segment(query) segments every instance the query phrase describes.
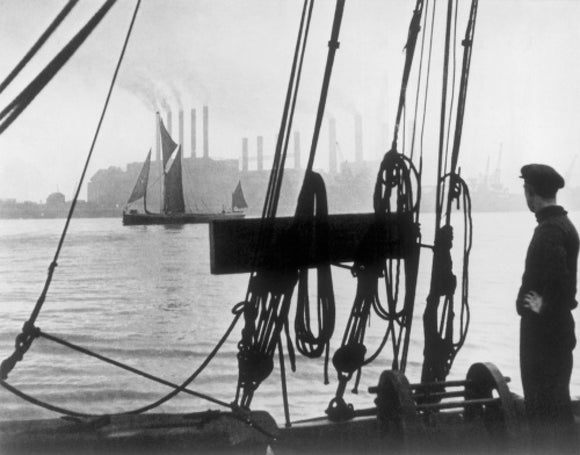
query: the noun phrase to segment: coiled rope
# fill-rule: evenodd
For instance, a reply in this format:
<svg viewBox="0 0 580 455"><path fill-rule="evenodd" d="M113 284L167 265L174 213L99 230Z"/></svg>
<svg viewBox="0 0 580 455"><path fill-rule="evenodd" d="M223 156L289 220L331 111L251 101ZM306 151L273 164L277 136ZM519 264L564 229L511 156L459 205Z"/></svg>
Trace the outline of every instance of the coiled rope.
<svg viewBox="0 0 580 455"><path fill-rule="evenodd" d="M440 148L438 166L436 219L436 232L433 253L431 284L423 320L425 336L424 360L422 374L422 381L429 382L444 381L451 368L454 358L465 341L469 324L469 303L468 299L469 287L468 270L472 239L471 201L467 184L460 176L457 167L463 124L473 40L479 0L472 0L464 39L462 43L464 50L457 105L454 138L451 156L448 161L448 146L444 151L443 142L445 119L445 100L446 86L444 82L441 115ZM459 323L456 322L454 294L457 286L457 279L452 270L453 266L451 252L453 246L452 207L455 203L463 212L463 242ZM449 55L449 38L452 18L453 2L449 0L448 5L446 43L445 53L447 62ZM449 172L441 175L449 163ZM457 15L458 3L455 2L455 19ZM447 77L445 64L444 71L444 81Z"/></svg>
<svg viewBox="0 0 580 455"><path fill-rule="evenodd" d="M386 230L385 223L395 213L413 238L419 238L413 227L413 221L418 219L419 193L415 197L413 188L419 184L420 177L412 161L397 151L400 125L405 106L407 89L423 12L423 0L417 0L410 23L405 49L406 53L392 144L391 148L384 156L376 179L373 201L376 222L359 246L358 257L351 270L357 281L356 294L341 346L334 355L333 361L338 377L337 390L326 411L330 419L340 421L354 417L353 406L345 402L344 395L348 382L357 371L353 392L357 392L363 366L368 364L376 358L390 338L393 346L393 368L405 368L413 307L418 265L418 242L407 253L408 258L405 262L406 287L402 310L398 308L402 256L387 257L387 250L398 244L397 233ZM376 351L367 358L367 348L364 343L366 328L370 322L371 311L388 323L385 333ZM385 280L387 307L381 304L378 291L378 282L382 276ZM400 253L401 245L393 247Z"/></svg>
<svg viewBox="0 0 580 455"><path fill-rule="evenodd" d="M298 277L296 270L285 270L269 271L259 270L251 274L245 299L244 314L244 326L238 346L238 381L235 398L235 404L248 410L255 391L264 379L269 376L273 368L273 357L276 346L281 346L280 334L287 321L292 293ZM255 253L257 258L260 253L266 250L272 240L266 230L267 221L275 219L283 177L283 173L303 63L314 1L304 0L298 34L275 153L262 214L262 221ZM286 417L288 414L284 370L282 366L283 397ZM286 244L292 244L290 240Z"/></svg>
<svg viewBox="0 0 580 455"><path fill-rule="evenodd" d="M324 382L328 385L329 344L334 331L335 321L335 303L330 262L324 262L316 267L317 279L317 304L316 309L317 327L316 334L312 327L308 283L309 272L307 268L299 269L297 305L296 309L295 328L296 347L301 354L309 358L316 358L325 353L324 370ZM309 231L303 233L304 238L299 241L299 245L316 245L316 251L321 258L328 258L328 206L325 186L322 178L318 173L308 172L305 176L297 207L296 218L309 219L312 223Z"/></svg>
<svg viewBox="0 0 580 455"><path fill-rule="evenodd" d="M326 350L325 377L327 381L328 344L334 327L334 300L330 270L330 263L323 263L318 268L318 301L319 331L316 337L311 329L307 285L308 269L288 269L273 271L259 271L251 277L247 300L246 323L239 346L239 377L236 400L241 406L249 407L253 394L259 385L270 373L273 367L273 350L277 341L279 348L283 399L287 426L290 425L283 353L280 333L285 327L290 359L294 369L294 353L288 330L288 312L293 290L298 279L300 281L295 328L298 351L307 356L316 357ZM310 232L303 241L307 244L314 238L320 237L320 221L324 220L327 214L326 192L321 177L312 171L330 83L335 54L339 46L338 39L345 0L337 0L327 58L309 157L295 219L307 217L314 222L313 229L318 229L317 233ZM282 172L291 126L290 119L288 130L281 128L278 139L285 138L284 151L279 160L275 159L262 219L274 219L281 184ZM294 107L308 30L314 1L309 3L305 35L302 39L302 30L308 2L305 1L288 92L286 107L289 102L294 73L298 74L291 105ZM281 243L289 248L302 242L297 237L296 229L291 229ZM301 41L302 49L298 71L296 65ZM286 118L286 108L282 119ZM317 210L314 214L314 203Z"/></svg>

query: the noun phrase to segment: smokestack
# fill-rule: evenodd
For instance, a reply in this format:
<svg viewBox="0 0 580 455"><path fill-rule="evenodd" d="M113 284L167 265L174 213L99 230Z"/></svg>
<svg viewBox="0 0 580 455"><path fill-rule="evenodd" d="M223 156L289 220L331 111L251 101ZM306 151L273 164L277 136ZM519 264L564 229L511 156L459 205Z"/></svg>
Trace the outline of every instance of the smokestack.
<svg viewBox="0 0 580 455"><path fill-rule="evenodd" d="M166 128L169 134L172 135L172 114L170 110L168 110L167 115L167 123Z"/></svg>
<svg viewBox="0 0 580 455"><path fill-rule="evenodd" d="M191 109L191 157L194 158L196 157L196 111L195 109Z"/></svg>
<svg viewBox="0 0 580 455"><path fill-rule="evenodd" d="M178 112L178 132L179 144L181 145L182 151L184 148L184 114L183 110L180 109Z"/></svg>
<svg viewBox="0 0 580 455"><path fill-rule="evenodd" d="M294 136L294 166L297 170L301 169L300 140L300 133L295 131Z"/></svg>
<svg viewBox="0 0 580 455"><path fill-rule="evenodd" d="M337 173L337 161L336 138L336 121L332 116L329 120L329 173L333 174Z"/></svg>
<svg viewBox="0 0 580 455"><path fill-rule="evenodd" d="M362 142L363 144L362 127L362 119L361 115L357 113L355 116L355 162L363 162L363 149Z"/></svg>
<svg viewBox="0 0 580 455"><path fill-rule="evenodd" d="M155 160L160 163L161 157L160 136L159 124L160 122L160 114L157 110L155 117L155 136L156 134L155 141Z"/></svg>
<svg viewBox="0 0 580 455"><path fill-rule="evenodd" d="M247 172L248 170L248 138L243 138L242 143L242 171Z"/></svg>
<svg viewBox="0 0 580 455"><path fill-rule="evenodd" d="M262 172L263 168L263 137L258 135L257 140L257 170Z"/></svg>
<svg viewBox="0 0 580 455"><path fill-rule="evenodd" d="M209 155L209 139L208 134L209 136L208 117L208 106L203 106L203 130L204 134L203 141L203 157L208 159Z"/></svg>

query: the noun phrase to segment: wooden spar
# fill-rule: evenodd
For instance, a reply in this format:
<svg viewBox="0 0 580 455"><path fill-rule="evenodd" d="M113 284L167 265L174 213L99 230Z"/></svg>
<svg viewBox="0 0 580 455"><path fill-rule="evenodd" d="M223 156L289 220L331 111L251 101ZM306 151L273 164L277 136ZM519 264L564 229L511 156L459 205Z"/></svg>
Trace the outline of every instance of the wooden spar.
<svg viewBox="0 0 580 455"><path fill-rule="evenodd" d="M289 268L314 267L323 263L351 262L366 259L402 258L406 257L413 248L418 246L418 225L413 222L411 214L376 216L373 212L364 214L346 214L330 215L324 223L310 219L287 217L264 221L260 219L217 220L210 222L210 265L212 274L224 274L247 273L259 270L271 270ZM316 230L329 233L317 241ZM268 240L263 247L258 247L259 238Z"/></svg>

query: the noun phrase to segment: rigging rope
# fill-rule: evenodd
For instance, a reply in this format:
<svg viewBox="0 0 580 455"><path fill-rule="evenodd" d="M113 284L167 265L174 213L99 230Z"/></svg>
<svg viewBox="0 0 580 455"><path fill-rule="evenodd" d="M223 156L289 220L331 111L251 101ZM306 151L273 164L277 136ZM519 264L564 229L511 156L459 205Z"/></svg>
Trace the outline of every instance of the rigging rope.
<svg viewBox="0 0 580 455"><path fill-rule="evenodd" d="M51 35L62 22L75 5L78 3L78 0L69 0L67 4L63 8L53 21L16 66L0 84L0 92L1 94L4 90L21 71L48 39Z"/></svg>
<svg viewBox="0 0 580 455"><path fill-rule="evenodd" d="M141 1L137 1L118 61L111 81L106 99L85 163L64 227L52 262L49 266L47 278L43 289L29 318L24 324L21 334L16 337L14 353L0 364L0 379L6 379L10 372L29 348L34 338L34 325L43 305L52 280L53 273L57 265L57 261L67 233L68 229L80 192L104 117L111 97L112 92L127 46ZM79 33L64 49L70 49L73 42L77 45L72 52L76 49L94 28L116 0L109 0L103 6ZM82 40L77 42L78 36L82 36Z"/></svg>
<svg viewBox="0 0 580 455"><path fill-rule="evenodd" d="M166 386L173 388L171 392L149 404L135 409L118 413L109 413L105 416L113 416L139 414L157 407L166 402L181 392L212 402L230 409L234 417L242 421L271 438L274 436L255 423L247 414L234 405L217 399L205 394L187 388L199 375L217 354L233 330L241 315L244 303L242 302L232 309L234 316L232 322L214 348L196 370L185 380L180 384L176 384L109 358L52 335L43 332L35 327L34 337L42 337L76 351L95 358L112 365ZM61 414L73 417L103 417L98 414L83 413L54 405L38 399L16 388L4 380L0 378L0 386L30 403Z"/></svg>
<svg viewBox="0 0 580 455"><path fill-rule="evenodd" d="M289 416L281 330L285 328L290 357L294 369L293 349L288 332L288 313L294 287L299 282L297 313L295 324L297 349L304 355L316 358L326 351L325 372L326 383L330 340L334 327L334 299L329 262L318 267L318 336L311 327L308 293L308 270L283 269L278 271L252 272L245 301L236 307L234 320L219 343L198 369L180 386L110 359L43 332L34 325L45 299L104 117L140 4L138 0L89 153L43 290L29 319L16 339L16 350L0 366L0 385L31 402L71 416L89 416L44 403L18 390L4 380L37 337L43 337L175 389L154 403L122 414L140 413L158 406L182 391L230 408L235 413L249 407L255 391L272 370L274 350L279 349L285 416L289 426ZM347 383L357 371L357 385L362 367L375 359L390 338L393 346L393 368L405 370L416 283L420 234L417 227L420 193L414 196L413 186L420 182L420 176L411 159L397 152L398 131L405 106L406 91L423 8L423 0L417 0L406 44L406 56L392 147L385 155L375 184L374 205L377 223L363 243L352 270L357 279L357 294L340 349L335 354L333 361L339 376L338 390L327 411L331 418L341 413L343 419L353 408L342 399ZM464 340L469 320L467 264L471 241L471 220L469 210L464 213L464 260L459 342L453 342L453 295L456 284L451 269L450 249L453 232L449 224L451 202L462 195L463 208L470 207L469 191L455 170L462 126L477 0L472 0L472 10L464 44L465 50L450 173L440 178L437 185L438 224L440 220L444 189L448 180L446 224L438 231L435 243L432 286L427 305L432 310L435 300L445 297L442 320L435 331L425 337L446 333L441 343L452 353L443 359L446 369ZM324 250L324 222L328 214L326 191L321 177L312 171L330 80L345 1L337 1L326 66L308 164L296 213L296 217L307 217L313 221L313 230L306 235ZM276 214L306 44L314 0L305 0L288 89L262 219L273 219ZM243 312L245 323L238 352L239 375L235 401L229 404L187 388L217 353ZM403 227L412 231L413 245L398 246L411 249L404 262L406 292L402 308L398 309L401 259L387 256L385 244L396 244L393 233L384 231L384 220L395 213L403 222ZM87 33L53 73L32 88L34 81L0 116L11 114L5 129L26 106L82 43ZM372 310L389 325L377 350L369 357L363 341ZM440 141L439 172L443 153L443 127L445 123L450 11L448 17ZM381 276L385 278L387 306L383 306L378 297L378 280ZM270 240L262 228L259 241L262 247ZM293 245L297 232L288 233L288 245ZM108 0L100 11L113 4L115 0ZM417 118L418 95L414 107ZM439 283L439 289L433 288L435 282Z"/></svg>
<svg viewBox="0 0 580 455"><path fill-rule="evenodd" d="M325 353L324 372L324 382L328 384L329 343L334 331L335 319L335 304L331 270L331 265L328 259L328 206L326 190L322 177L312 170L316 154L318 141L325 110L335 56L340 44L338 40L344 11L345 0L337 0L335 9L324 74L308 161L296 211L296 219L311 222L311 228L304 230L298 244L307 249L314 243L320 262L317 268L317 287L318 291L317 304L318 335L314 335L311 325L308 285L308 266L299 269L298 293L295 324L296 346L300 353L309 358L316 358Z"/></svg>
<svg viewBox="0 0 580 455"><path fill-rule="evenodd" d="M254 393L264 379L269 376L273 368L273 355L280 338L280 332L287 323L288 313L292 294L298 277L296 270L285 269L276 271L254 271L250 277L244 308L244 318L245 322L241 338L238 344L238 381L235 398L235 403L243 408L249 408ZM266 221L275 218L282 183L283 173L301 73L314 1L304 0L298 34L275 153L263 210L255 258L268 247L272 240L266 228ZM289 240L284 244L289 246L293 243Z"/></svg>
<svg viewBox="0 0 580 455"><path fill-rule="evenodd" d="M397 143L402 113L406 102L406 92L417 39L421 26L420 26L423 7L423 0L417 0L417 1L409 27L407 41L405 46L406 54L405 63L403 71L402 80L396 117L392 146L392 150L397 150Z"/></svg>
<svg viewBox="0 0 580 455"><path fill-rule="evenodd" d="M478 0L472 0L465 38L462 43L464 50L453 145L449 172L438 179L437 184L436 233L433 254L431 284L423 320L425 335L425 345L422 381L432 382L445 380L457 353L464 343L469 325L468 278L468 269L472 238L471 202L468 187L457 171L457 165L465 108L467 88L472 47L478 4ZM453 228L451 224L452 206L455 201L463 210L463 244L459 326L456 334L455 305L454 295L457 285L457 279L452 270L451 250L453 245ZM447 31L450 27L452 2L449 0ZM443 149L440 148L439 163L442 159ZM444 225L442 219L444 202L445 204ZM441 129L445 124L442 116Z"/></svg>
<svg viewBox="0 0 580 455"><path fill-rule="evenodd" d="M298 290L295 324L295 331L296 345L299 352L309 358L316 358L325 353L324 374L324 383L328 384L329 343L334 331L335 319L335 303L330 263L325 260L329 255L328 234L328 205L325 184L319 173L309 172L305 175L303 186L297 203L296 218L311 221L311 228L303 230L299 243L306 248L314 244L322 263L317 266L317 319L318 331L316 335L311 326L311 314L308 287L308 267L299 269Z"/></svg>
<svg viewBox="0 0 580 455"><path fill-rule="evenodd" d="M318 293L317 300L318 336L314 335L311 327L308 285L308 267L302 267L299 271L297 307L296 311L295 326L296 341L299 352L308 358L316 358L325 353L324 370L324 382L328 384L329 343L334 331L335 317L335 304L330 262L328 258L328 206L326 190L322 177L312 170L325 109L336 51L340 44L338 40L345 4L345 0L337 0L334 15L330 39L328 43L328 52L307 167L297 205L296 214L297 221L310 221L311 229L304 229L298 242L306 251L314 243L320 262L317 268L317 285Z"/></svg>
<svg viewBox="0 0 580 455"><path fill-rule="evenodd" d="M10 103L0 113L0 134L6 130L26 108L66 63L70 58L88 37L115 3L117 0L107 0L97 12L77 34L54 58L34 80Z"/></svg>
<svg viewBox="0 0 580 455"><path fill-rule="evenodd" d="M167 401L179 393L182 392L210 401L225 407L232 408L230 404L201 393L186 388L203 370L215 356L224 343L235 326L241 314L243 304L238 304L232 310L235 316L232 322L212 351L204 361L200 365L193 374L179 385L167 381L150 374L104 356L50 334L42 332L39 328L35 330L35 337L43 337L51 341L100 360L104 362L133 373L153 381L173 388L174 390L151 404L132 410L109 415L139 414L159 406ZM58 408L60 412L66 415L93 415L91 414L84 414L62 408ZM30 397L29 401L33 400L37 403L42 403L42 406L48 409L56 408L52 405ZM6 381L0 380L0 384L11 390L16 389L9 385ZM19 394L24 395L24 393L19 391Z"/></svg>
<svg viewBox="0 0 580 455"><path fill-rule="evenodd" d="M422 80L423 59L426 33L423 33L421 40L421 47L418 71L418 78L414 109L413 128L411 138L411 142L409 158L413 160L414 156L417 121L417 118L419 110L419 105L420 91ZM423 16L423 30L427 30L426 24L428 15L429 1L426 0L424 8L425 13ZM419 161L422 162L423 152L422 145L421 143ZM421 181L419 181L418 190L419 192L421 189ZM423 122L426 115L426 111L423 111ZM421 175L421 171L419 168L419 176ZM427 70L427 82L428 80L428 72Z"/></svg>
<svg viewBox="0 0 580 455"><path fill-rule="evenodd" d="M273 367L273 351L282 329L286 329L290 359L294 369L294 354L288 331L288 312L294 287L299 279L301 284L299 297L297 321L295 325L298 350L308 356L318 356L326 349L328 360L328 345L334 323L329 321L330 316L334 320L334 300L329 262L318 267L319 287L320 294L318 299L319 317L319 336L315 338L310 327L307 288L307 270L298 271L291 267L275 271L259 271L251 276L247 299L246 324L239 346L239 376L236 400L244 407L249 407L254 392L262 381L269 375ZM323 211L327 204L323 180L312 169L327 96L335 53L339 46L338 38L345 0L337 0L323 81L309 158L296 216L313 218L314 198L316 202L318 217L324 217ZM274 218L279 197L283 170L306 43L314 0L309 3L305 1L284 113L264 211L263 218ZM297 229L291 229L281 243L289 248L296 244ZM286 117L292 92L292 112L286 131ZM281 366L285 407L287 403L283 363ZM306 32L302 33L308 4ZM298 69L296 67L301 41L302 47ZM292 90L295 72L297 82ZM281 154L282 140L285 148ZM283 345L279 344L280 352Z"/></svg>
<svg viewBox="0 0 580 455"><path fill-rule="evenodd" d="M300 24L287 91L280 127L277 139L276 147L265 201L262 214L262 219L275 217L277 208L283 176L284 166L295 107L303 63L304 54L308 36L314 0L304 0Z"/></svg>
<svg viewBox="0 0 580 455"><path fill-rule="evenodd" d="M419 175L411 160L397 151L399 130L405 106L407 88L423 11L423 0L417 0L410 23L405 49L406 53L391 151L385 154L378 173L373 196L373 203L376 221L359 246L358 256L352 268L352 273L357 279L356 295L341 346L334 354L333 361L339 380L335 396L330 402L326 412L331 420L345 420L354 417L354 407L344 401L344 394L348 382L357 371L353 392L357 391L363 366L373 361L379 354L390 337L393 348L393 368L405 370L417 275L419 246L419 234L416 224L418 216L419 198L414 196L413 187L418 185ZM387 322L387 327L377 350L367 357L367 348L364 343L366 328L370 322L371 311ZM402 308L398 309L401 266L404 254L405 281L406 290ZM386 223L393 220L399 223L398 229L407 233L412 240L403 246L397 230L387 228ZM385 280L387 308L381 304L378 292L378 281L382 276Z"/></svg>
<svg viewBox="0 0 580 455"><path fill-rule="evenodd" d="M312 172L318 140L324 114L332 70L336 52L340 44L338 40L344 8L345 0L337 0L336 4L331 37L328 43L328 49L327 59L318 108L313 136L309 158L306 170Z"/></svg>

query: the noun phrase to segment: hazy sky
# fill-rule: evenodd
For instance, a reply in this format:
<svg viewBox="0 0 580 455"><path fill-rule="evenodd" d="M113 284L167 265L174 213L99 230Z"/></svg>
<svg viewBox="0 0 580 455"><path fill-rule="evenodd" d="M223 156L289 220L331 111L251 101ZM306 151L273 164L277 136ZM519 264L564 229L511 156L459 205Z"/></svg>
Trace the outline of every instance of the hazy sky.
<svg viewBox="0 0 580 455"><path fill-rule="evenodd" d="M210 156L239 159L243 137L250 137L250 153L255 155L256 136L264 135L265 155L271 155L280 120L302 3L297 0L143 0L107 115L94 154L88 177L101 168L141 161L154 142L154 111L172 109L175 137L178 108L196 109L200 120L202 106L207 103L210 113ZM580 150L580 129L577 125L580 111L580 1L571 0L480 0L460 161L465 177L484 174L487 162L495 169L502 148L501 166L504 183L515 190L521 183L517 178L519 167L526 162L546 161L571 178L570 185L580 185L580 160L569 173L574 158ZM131 0L119 0L80 50L11 127L0 136L0 197L39 201L58 189L71 198L86 158L135 3ZM363 115L364 159L376 159L386 151L391 137L404 56L403 49L415 0L347 0L326 113L336 118L341 159L354 159L354 113ZM64 6L66 0L1 0L0 9L0 79L4 78ZM295 124L302 135L303 164L306 158L318 100L335 1L317 0ZM46 64L102 4L100 0L81 0L63 25L11 87L0 95L0 107L4 107ZM315 167L327 168L328 139L322 131ZM433 71L438 71L443 22L437 22ZM460 0L458 42L464 34L468 0ZM423 148L429 165L436 150L436 143L431 140ZM431 86L434 98L442 90L438 77ZM439 125L437 115L427 118L432 130ZM443 15L446 2L438 0L438 16ZM197 150L201 150L201 125L199 121ZM190 147L188 138L184 145L186 156Z"/></svg>

